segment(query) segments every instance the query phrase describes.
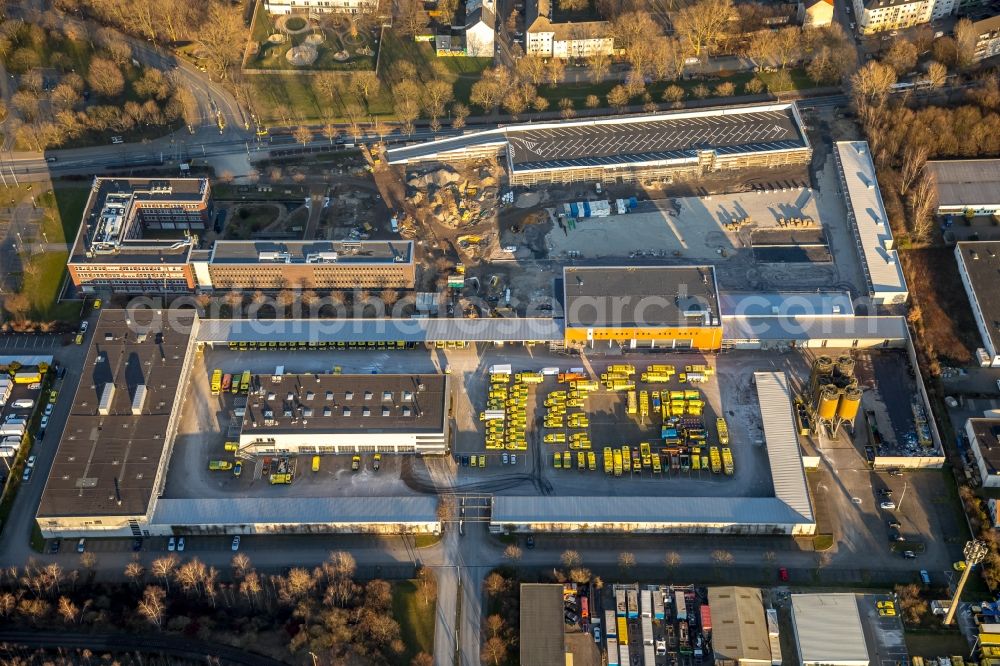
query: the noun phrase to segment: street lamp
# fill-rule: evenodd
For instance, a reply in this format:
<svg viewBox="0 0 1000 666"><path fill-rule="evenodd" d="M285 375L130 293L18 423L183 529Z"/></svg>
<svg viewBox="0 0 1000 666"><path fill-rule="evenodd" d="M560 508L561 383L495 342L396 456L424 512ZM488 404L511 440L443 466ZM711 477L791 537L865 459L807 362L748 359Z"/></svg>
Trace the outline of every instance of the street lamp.
<svg viewBox="0 0 1000 666"><path fill-rule="evenodd" d="M963 589L970 573L975 566L983 561L988 552L987 544L983 541L978 539L966 542L963 550L966 566L959 581L954 595L951 601L947 615L944 621L944 626L949 626L953 621Z"/></svg>

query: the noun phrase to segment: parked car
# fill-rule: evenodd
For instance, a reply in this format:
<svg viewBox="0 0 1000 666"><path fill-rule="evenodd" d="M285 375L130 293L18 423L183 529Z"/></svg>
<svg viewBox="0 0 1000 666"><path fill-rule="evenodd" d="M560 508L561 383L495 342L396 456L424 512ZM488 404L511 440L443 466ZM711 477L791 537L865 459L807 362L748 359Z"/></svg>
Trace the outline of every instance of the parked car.
<svg viewBox="0 0 1000 666"><path fill-rule="evenodd" d="M35 455L31 455L27 460L26 464L29 468L34 466L36 461L36 457Z"/></svg>
<svg viewBox="0 0 1000 666"><path fill-rule="evenodd" d="M894 519L890 519L888 522L888 527L890 528L901 529L901 524L897 521Z"/></svg>
<svg viewBox="0 0 1000 666"><path fill-rule="evenodd" d="M359 471L361 462L360 456L354 455L352 458L352 471Z"/></svg>
<svg viewBox="0 0 1000 666"><path fill-rule="evenodd" d="M49 398L49 404L53 404L57 401L58 391L54 390L53 389L50 393ZM62 370L64 369L60 368L60 372L64 371Z"/></svg>
<svg viewBox="0 0 1000 666"><path fill-rule="evenodd" d="M76 549L78 553L83 553L85 550L85 546L86 542L85 538L80 538L78 541Z"/></svg>
<svg viewBox="0 0 1000 666"><path fill-rule="evenodd" d="M22 482L27 482L30 478L32 472L32 468L29 467L24 470L22 477Z"/></svg>
<svg viewBox="0 0 1000 666"><path fill-rule="evenodd" d="M376 453L373 458L373 471L377 472L380 468L382 457L380 453Z"/></svg>
<svg viewBox="0 0 1000 666"><path fill-rule="evenodd" d="M141 538L133 539L132 546L132 552L139 552L142 548L143 542Z"/></svg>
<svg viewBox="0 0 1000 666"><path fill-rule="evenodd" d="M240 544L240 539L241 539L240 535L235 535L232 542L231 549L233 552L238 551Z"/></svg>
<svg viewBox="0 0 1000 666"><path fill-rule="evenodd" d="M601 637L601 628L598 626L594 626L593 631L594 639L595 643L600 643Z"/></svg>
<svg viewBox="0 0 1000 666"><path fill-rule="evenodd" d="M462 456L461 459L461 464L464 468L469 466L469 456Z"/></svg>
<svg viewBox="0 0 1000 666"><path fill-rule="evenodd" d="M915 559L917 556L915 552L911 550L906 550L908 551L903 551L902 556L903 558L908 559Z"/></svg>
<svg viewBox="0 0 1000 666"><path fill-rule="evenodd" d="M85 333L88 330L89 322L85 320L81 322L80 329L79 329L81 333Z"/></svg>
<svg viewBox="0 0 1000 666"><path fill-rule="evenodd" d="M40 420L39 425L40 431L44 431L48 424L50 416L44 415Z"/></svg>
<svg viewBox="0 0 1000 666"><path fill-rule="evenodd" d="M176 549L176 541L175 537L170 537L168 543L167 548L169 552L174 552Z"/></svg>
<svg viewBox="0 0 1000 666"><path fill-rule="evenodd" d="M182 553L185 549L185 538L181 536L178 540L177 545L177 551Z"/></svg>
<svg viewBox="0 0 1000 666"><path fill-rule="evenodd" d="M54 406L50 401L50 403L46 405L43 414L45 417L51 416Z"/></svg>
<svg viewBox="0 0 1000 666"><path fill-rule="evenodd" d="M789 579L789 574L787 568L781 567L779 570L779 579L783 582L787 582Z"/></svg>
<svg viewBox="0 0 1000 666"><path fill-rule="evenodd" d="M61 547L61 538L55 538L50 542L49 547L49 552L53 554L58 553Z"/></svg>
<svg viewBox="0 0 1000 666"><path fill-rule="evenodd" d="M919 573L921 580L924 585L930 585L931 581L927 570L921 570Z"/></svg>
<svg viewBox="0 0 1000 666"><path fill-rule="evenodd" d="M880 503L880 508L884 510L895 510L896 508L895 503L889 500L885 500Z"/></svg>
<svg viewBox="0 0 1000 666"><path fill-rule="evenodd" d="M517 455L512 453L510 457L510 464L514 465L517 464Z"/></svg>
<svg viewBox="0 0 1000 666"><path fill-rule="evenodd" d="M505 452L502 455L502 464L506 465L507 464L509 463L509 454Z"/></svg>
<svg viewBox="0 0 1000 666"><path fill-rule="evenodd" d="M889 532L889 540L897 542L905 540L898 529L892 528Z"/></svg>
<svg viewBox="0 0 1000 666"><path fill-rule="evenodd" d="M533 537L529 535L527 538L526 543L526 547L529 549L533 549L535 544Z"/></svg>

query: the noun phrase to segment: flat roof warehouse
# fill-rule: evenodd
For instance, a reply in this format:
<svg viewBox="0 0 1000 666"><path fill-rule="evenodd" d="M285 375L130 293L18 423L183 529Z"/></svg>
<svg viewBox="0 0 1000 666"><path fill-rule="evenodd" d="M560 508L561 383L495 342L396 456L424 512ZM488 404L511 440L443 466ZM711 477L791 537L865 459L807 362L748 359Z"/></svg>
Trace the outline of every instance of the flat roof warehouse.
<svg viewBox="0 0 1000 666"><path fill-rule="evenodd" d="M251 395L244 420L243 435L285 434L305 431L342 432L387 432L400 430L410 432L433 432L443 429L445 397L447 375L309 375L284 376L280 384L272 385L268 376L258 378L265 394Z"/></svg>
<svg viewBox="0 0 1000 666"><path fill-rule="evenodd" d="M475 155L491 149L498 151L507 147L509 167L514 174L539 170L626 166L696 162L700 151L713 151L721 155L805 149L810 147L793 103L708 109L704 110L508 126L389 150L386 157L391 164L402 164Z"/></svg>
<svg viewBox="0 0 1000 666"><path fill-rule="evenodd" d="M607 327L616 326L719 326L719 309L715 276L713 267L580 267L564 269L563 275L567 326Z"/></svg>

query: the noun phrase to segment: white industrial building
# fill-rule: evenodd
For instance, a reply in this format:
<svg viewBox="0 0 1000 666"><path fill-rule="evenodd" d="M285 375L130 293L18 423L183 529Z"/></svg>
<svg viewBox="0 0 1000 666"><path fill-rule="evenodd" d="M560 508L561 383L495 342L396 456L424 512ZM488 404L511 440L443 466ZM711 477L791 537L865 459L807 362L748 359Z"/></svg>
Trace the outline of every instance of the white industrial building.
<svg viewBox="0 0 1000 666"><path fill-rule="evenodd" d="M966 420L964 429L979 471L981 483L984 487L995 488L1000 487L1000 419L992 418L971 418Z"/></svg>
<svg viewBox="0 0 1000 666"><path fill-rule="evenodd" d="M586 496L519 496L497 495L493 499L490 527L491 532L607 532L755 534L760 535L809 535L815 532L816 524L793 420L791 396L786 373L769 371L754 374L764 429L770 471L775 492L773 497L630 497L629 501L597 502Z"/></svg>
<svg viewBox="0 0 1000 666"><path fill-rule="evenodd" d="M866 282L869 298L875 306L905 304L908 299L908 291L876 177L875 169L867 141L842 141L836 143L835 157L841 186L846 202L848 215Z"/></svg>
<svg viewBox="0 0 1000 666"><path fill-rule="evenodd" d="M927 161L925 168L934 180L937 196L937 214L942 215L964 215L983 216L1000 214L1000 159L968 159L959 160ZM1000 17L996 17L998 26L1000 32Z"/></svg>
<svg viewBox="0 0 1000 666"><path fill-rule="evenodd" d="M870 661L856 597L853 593L831 593L827 594L792 594L792 620L800 666L869 666Z"/></svg>
<svg viewBox="0 0 1000 666"><path fill-rule="evenodd" d="M277 371L257 378L260 389L249 396L240 437L240 451L250 454L354 454L358 453L443 454L447 450L449 397L448 375L287 375Z"/></svg>
<svg viewBox="0 0 1000 666"><path fill-rule="evenodd" d="M1000 368L1000 285L1000 241L968 241L957 243L954 250L959 274L966 292L983 344L978 354L981 364Z"/></svg>
<svg viewBox="0 0 1000 666"><path fill-rule="evenodd" d="M731 664L735 666L771 666L773 660L768 629L760 588L730 586L730 587L708 587L708 602L711 609L713 623L712 636L712 649L716 664Z"/></svg>

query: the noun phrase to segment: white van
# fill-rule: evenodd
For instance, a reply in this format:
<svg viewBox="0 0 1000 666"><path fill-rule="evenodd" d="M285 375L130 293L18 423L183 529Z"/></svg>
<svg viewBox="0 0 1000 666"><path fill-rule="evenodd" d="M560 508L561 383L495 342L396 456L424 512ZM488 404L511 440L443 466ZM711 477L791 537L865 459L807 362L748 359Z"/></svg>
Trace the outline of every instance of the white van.
<svg viewBox="0 0 1000 666"><path fill-rule="evenodd" d="M30 399L20 399L12 402L12 407L16 409L31 409L35 404L34 400Z"/></svg>

